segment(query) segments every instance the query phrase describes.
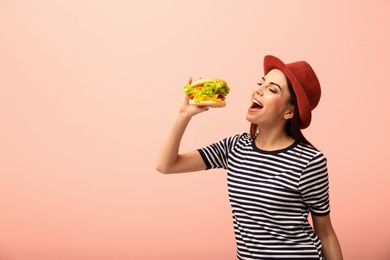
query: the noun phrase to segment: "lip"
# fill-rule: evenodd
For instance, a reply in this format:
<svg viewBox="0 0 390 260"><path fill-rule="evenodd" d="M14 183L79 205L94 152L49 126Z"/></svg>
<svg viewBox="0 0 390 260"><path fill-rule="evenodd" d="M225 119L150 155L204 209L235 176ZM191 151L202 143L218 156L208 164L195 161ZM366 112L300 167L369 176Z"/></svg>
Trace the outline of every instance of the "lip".
<svg viewBox="0 0 390 260"><path fill-rule="evenodd" d="M258 100L254 98L253 97L252 102L248 110L249 111L251 112L255 112L261 110L263 108L263 104ZM261 107L253 107L253 105L254 103L260 106Z"/></svg>

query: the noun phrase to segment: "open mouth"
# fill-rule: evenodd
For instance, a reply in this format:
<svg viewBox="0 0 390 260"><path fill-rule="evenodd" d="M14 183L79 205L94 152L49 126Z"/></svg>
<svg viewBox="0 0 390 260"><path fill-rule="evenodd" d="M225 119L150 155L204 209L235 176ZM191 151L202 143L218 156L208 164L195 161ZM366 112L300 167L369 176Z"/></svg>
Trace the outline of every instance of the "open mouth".
<svg viewBox="0 0 390 260"><path fill-rule="evenodd" d="M257 100L253 99L251 107L253 109L262 109L263 107L263 105L259 102Z"/></svg>

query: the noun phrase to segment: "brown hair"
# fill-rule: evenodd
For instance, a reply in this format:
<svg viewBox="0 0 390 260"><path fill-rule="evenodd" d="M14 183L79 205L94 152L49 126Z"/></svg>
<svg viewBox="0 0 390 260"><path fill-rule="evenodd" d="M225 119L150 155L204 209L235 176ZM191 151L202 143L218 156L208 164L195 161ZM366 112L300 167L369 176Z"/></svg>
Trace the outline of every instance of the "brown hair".
<svg viewBox="0 0 390 260"><path fill-rule="evenodd" d="M291 95L289 102L290 104L294 106L294 114L292 118L286 121L285 130L288 135L297 141L306 144L313 146L304 136L300 128L299 112L297 103L297 99L291 83L289 79L286 77L287 84ZM259 129L258 125L251 123L250 126L250 135L254 140L256 136Z"/></svg>

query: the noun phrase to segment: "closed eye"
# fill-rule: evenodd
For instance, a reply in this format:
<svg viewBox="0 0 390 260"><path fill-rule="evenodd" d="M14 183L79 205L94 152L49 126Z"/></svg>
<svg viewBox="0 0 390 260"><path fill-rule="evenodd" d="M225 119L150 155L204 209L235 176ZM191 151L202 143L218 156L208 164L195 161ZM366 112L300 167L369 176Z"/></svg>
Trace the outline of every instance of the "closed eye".
<svg viewBox="0 0 390 260"><path fill-rule="evenodd" d="M272 88L269 88L269 91L273 93L277 93L277 91Z"/></svg>

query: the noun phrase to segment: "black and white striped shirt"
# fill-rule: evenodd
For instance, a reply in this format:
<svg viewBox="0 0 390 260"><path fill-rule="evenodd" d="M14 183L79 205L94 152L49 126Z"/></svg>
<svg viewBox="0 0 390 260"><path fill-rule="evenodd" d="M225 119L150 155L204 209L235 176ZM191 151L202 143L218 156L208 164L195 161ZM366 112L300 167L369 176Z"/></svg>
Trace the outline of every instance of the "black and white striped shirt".
<svg viewBox="0 0 390 260"><path fill-rule="evenodd" d="M328 189L328 178L326 158L321 152L308 145L296 142L285 149L274 151L266 151L258 149L249 134L244 133L235 135L198 150L209 169L218 168L228 169L228 188L237 246L237 259L322 259L321 248L321 243L308 221L309 212L316 215L327 215L330 211Z"/></svg>

